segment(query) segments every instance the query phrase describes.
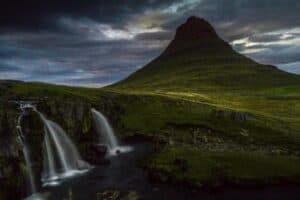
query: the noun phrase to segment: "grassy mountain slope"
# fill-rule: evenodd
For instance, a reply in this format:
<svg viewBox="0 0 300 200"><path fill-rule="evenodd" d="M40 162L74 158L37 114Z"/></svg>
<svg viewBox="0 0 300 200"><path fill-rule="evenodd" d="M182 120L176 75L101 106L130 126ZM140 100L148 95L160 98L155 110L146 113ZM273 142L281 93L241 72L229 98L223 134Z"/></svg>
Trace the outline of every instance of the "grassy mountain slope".
<svg viewBox="0 0 300 200"><path fill-rule="evenodd" d="M202 156L189 156L197 154L203 151L198 149L221 152L219 156L226 162L233 158L229 152L252 152L250 157L254 158L258 155L256 162L261 160L259 156L271 153L284 151L288 154L297 149L300 142L300 76L281 71L273 66L260 64L234 51L228 44L218 37L211 25L204 20L193 17L178 28L174 39L163 53L143 68L131 75L126 79L107 88L115 92L139 95L150 95L158 98L162 97L188 102L194 106L185 107L185 112L177 108L157 107L157 103L154 101L142 106L135 108L136 117L129 114L126 118L137 119L141 112L145 121L144 127L156 127L157 123L150 123L158 118L162 118L160 130L164 130L168 125L172 124L174 129L172 133L174 138L179 137L187 150L175 150L180 147L172 147L172 151L162 151L160 156L150 162L150 168L159 173L164 172L179 179L188 179L188 181L195 182L195 173L202 171L195 166L203 164L209 159L216 159L210 153L205 154L206 159L201 162ZM267 175L259 169L254 173L246 168L239 169L238 162L245 154L239 154L228 170L238 170L242 173L249 174L249 179L254 179ZM192 169L179 173L177 167L174 171L174 162L179 158L187 161ZM278 161L268 163L270 171L274 170L272 177L281 176L276 172L279 158L272 158ZM234 115L244 116L242 120L237 120ZM173 115L180 116L182 120L174 119ZM194 141L199 139L203 142L198 143ZM191 141L195 144L186 146Z"/></svg>
<svg viewBox="0 0 300 200"><path fill-rule="evenodd" d="M298 102L300 98L300 76L288 73L280 70L273 66L260 64L234 51L228 44L218 37L212 26L204 20L195 17L191 17L182 25L178 28L174 39L163 53L157 58L141 69L124 80L108 88L116 91L143 94L161 95L166 97L177 98L233 110L242 111L263 115L267 117L279 119L298 127L300 110Z"/></svg>
<svg viewBox="0 0 300 200"><path fill-rule="evenodd" d="M202 19L191 17L186 22L178 28L174 39L163 53L156 59L124 80L116 84L115 87L130 89L144 89L186 90L201 92L208 90L234 90L241 89L254 90L294 85L300 85L300 77L279 70L275 67L267 65L260 64L234 51L228 44L218 37L213 28L209 23Z"/></svg>
<svg viewBox="0 0 300 200"><path fill-rule="evenodd" d="M217 49L209 51L194 49L187 49L182 52L175 53L170 55L162 55L146 66L124 80L115 85L115 87L120 88L139 90L153 90L157 89L164 90L184 90L200 92L208 90L228 90L230 91L240 89L256 90L277 87L296 85L300 85L300 77L280 70L272 66L259 64L235 52L229 47L225 49Z"/></svg>

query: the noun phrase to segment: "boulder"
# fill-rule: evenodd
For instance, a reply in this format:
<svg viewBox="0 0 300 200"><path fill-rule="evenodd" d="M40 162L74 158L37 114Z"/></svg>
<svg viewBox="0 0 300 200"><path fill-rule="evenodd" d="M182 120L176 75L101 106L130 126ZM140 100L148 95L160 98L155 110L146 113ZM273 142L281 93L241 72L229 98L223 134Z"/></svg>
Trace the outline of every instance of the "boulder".
<svg viewBox="0 0 300 200"><path fill-rule="evenodd" d="M93 144L92 149L97 155L101 157L105 157L105 156L107 152L107 150L108 150L106 145L98 144L95 145L94 146Z"/></svg>

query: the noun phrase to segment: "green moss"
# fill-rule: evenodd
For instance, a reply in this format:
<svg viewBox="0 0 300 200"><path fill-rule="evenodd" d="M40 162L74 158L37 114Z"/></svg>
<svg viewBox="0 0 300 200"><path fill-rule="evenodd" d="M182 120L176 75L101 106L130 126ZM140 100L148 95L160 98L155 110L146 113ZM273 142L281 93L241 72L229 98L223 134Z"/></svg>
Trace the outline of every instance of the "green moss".
<svg viewBox="0 0 300 200"><path fill-rule="evenodd" d="M91 115L86 113L83 118L82 123L82 132L83 134L87 134L88 132L91 128L92 122L91 124L92 120L90 116Z"/></svg>
<svg viewBox="0 0 300 200"><path fill-rule="evenodd" d="M148 168L155 172L163 172L169 175L173 179L181 181L187 181L195 185L209 185L222 182L223 183L229 182L233 183L244 184L271 183L278 183L282 181L299 182L300 172L299 173L300 162L300 158L293 156L268 155L257 152L229 152L231 151L217 152L199 151L191 148L183 147L165 147L161 152L148 162ZM186 161L186 166L183 171L180 167L180 162L178 165L178 160Z"/></svg>
<svg viewBox="0 0 300 200"><path fill-rule="evenodd" d="M22 174L26 175L27 173L27 168L25 164L26 163L20 163L19 167L20 169L21 174Z"/></svg>

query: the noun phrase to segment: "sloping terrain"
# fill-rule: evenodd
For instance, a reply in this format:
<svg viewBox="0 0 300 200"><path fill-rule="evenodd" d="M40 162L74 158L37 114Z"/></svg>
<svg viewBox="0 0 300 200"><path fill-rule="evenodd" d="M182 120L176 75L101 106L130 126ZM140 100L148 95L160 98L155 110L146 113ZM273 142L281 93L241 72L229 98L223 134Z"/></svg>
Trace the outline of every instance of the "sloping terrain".
<svg viewBox="0 0 300 200"><path fill-rule="evenodd" d="M193 182L199 181L196 174L201 172L200 165L215 159L214 155L205 152L216 151L219 159L232 164L229 169L216 161L216 165L223 169L222 175L232 177L227 171L244 173L249 175L246 179L253 181L269 176L265 179L276 179L283 176L277 173L280 168L280 157L271 157L268 166L269 171L272 175L265 173L267 170L257 168L253 171L244 166L239 167L238 162L244 157L249 158L249 152L254 160L249 160L244 162L259 162L254 165L260 166L261 155L285 154L299 155L300 131L300 76L282 71L273 66L260 64L234 51L226 42L219 38L212 26L204 20L192 16L182 25L178 28L174 39L162 54L147 65L117 84L111 85L108 89L121 93L126 93L138 95L149 95L157 98L162 97L184 102L189 105L181 110L182 104L178 103L175 108L169 109L153 101L134 108L136 114L128 114L125 119L137 122L141 113L145 122L144 127L155 127L160 124L160 130L171 128L166 132L172 145L176 139L181 145L173 146L168 150L162 150L161 155L150 161L149 167L160 175L162 171L174 178L175 177ZM184 159L178 162L185 163L187 169L179 173L176 167L178 159ZM215 173L210 173L209 181L216 180ZM247 152L233 157L231 152ZM213 170L214 166L209 166L208 171ZM133 127L137 123L127 123ZM153 122L161 119L160 123ZM237 159L236 162L229 159ZM180 149L183 145L184 150Z"/></svg>
<svg viewBox="0 0 300 200"><path fill-rule="evenodd" d="M210 24L204 20L196 17L192 17L179 27L173 40L162 54L147 65L114 86L118 88L135 89L139 89L143 90L147 89L196 91L200 92L208 90L216 90L218 89L231 91L239 89L256 90L277 87L296 85L300 85L300 77L278 70L275 66L263 65L258 63L234 51L231 46L221 39Z"/></svg>
<svg viewBox="0 0 300 200"><path fill-rule="evenodd" d="M126 79L107 88L115 91L126 93L157 95L176 99L180 99L215 107L218 109L227 109L238 112L244 112L262 116L271 120L279 120L281 123L293 128L299 130L300 114L299 102L300 96L300 76L288 73L280 70L273 66L260 64L236 52L224 41L219 37L211 25L204 20L196 17L191 17L183 24L178 28L174 39L162 54L147 65L130 76Z"/></svg>

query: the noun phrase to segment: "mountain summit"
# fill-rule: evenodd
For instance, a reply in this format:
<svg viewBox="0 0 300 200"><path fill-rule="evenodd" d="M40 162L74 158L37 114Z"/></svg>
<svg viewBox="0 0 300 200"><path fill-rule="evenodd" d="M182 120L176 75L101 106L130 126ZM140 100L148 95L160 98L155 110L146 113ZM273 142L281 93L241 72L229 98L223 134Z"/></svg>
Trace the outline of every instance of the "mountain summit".
<svg viewBox="0 0 300 200"><path fill-rule="evenodd" d="M224 42L217 34L215 30L211 24L210 24L205 20L204 19L193 16L189 18L188 18L186 22L178 27L176 31L175 37L166 49L163 54L165 55L188 49L190 48L207 49L213 46L214 47L218 46L221 47L229 47L229 45Z"/></svg>
<svg viewBox="0 0 300 200"><path fill-rule="evenodd" d="M193 16L189 18L188 18L186 22L177 28L176 35L174 41L181 40L193 40L201 38L205 39L206 38L214 38L218 37L213 27L205 20L204 19Z"/></svg>
<svg viewBox="0 0 300 200"><path fill-rule="evenodd" d="M214 29L208 22L203 19L195 17L189 17L186 22L178 27L174 38L162 54L147 65L128 77L128 78L112 86L125 89L160 90L185 90L183 91L191 90L195 91L222 90L254 90L273 87L300 84L300 76L281 71L273 66L260 64L238 53L226 42L219 37Z"/></svg>

